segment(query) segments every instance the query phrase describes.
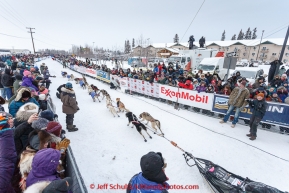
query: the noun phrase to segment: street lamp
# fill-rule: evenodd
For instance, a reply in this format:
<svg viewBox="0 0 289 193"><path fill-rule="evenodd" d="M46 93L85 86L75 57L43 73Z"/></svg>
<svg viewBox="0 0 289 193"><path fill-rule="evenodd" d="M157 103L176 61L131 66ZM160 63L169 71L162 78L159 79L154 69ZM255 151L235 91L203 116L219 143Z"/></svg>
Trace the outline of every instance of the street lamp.
<svg viewBox="0 0 289 193"><path fill-rule="evenodd" d="M148 50L149 42L150 38L147 39L148 43L147 47L146 50L147 48L146 61L146 66L148 66Z"/></svg>
<svg viewBox="0 0 289 193"><path fill-rule="evenodd" d="M94 43L96 42L93 42L93 55L94 53Z"/></svg>

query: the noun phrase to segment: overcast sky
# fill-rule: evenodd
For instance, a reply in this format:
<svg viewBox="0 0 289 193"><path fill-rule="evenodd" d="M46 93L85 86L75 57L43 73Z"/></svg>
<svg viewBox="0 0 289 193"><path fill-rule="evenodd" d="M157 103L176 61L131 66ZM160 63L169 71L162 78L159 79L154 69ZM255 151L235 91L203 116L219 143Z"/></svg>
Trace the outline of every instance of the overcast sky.
<svg viewBox="0 0 289 193"><path fill-rule="evenodd" d="M26 48L32 50L32 46L30 35L25 27L36 27L34 37L36 38L35 43L36 50L46 48L64 49L69 50L72 44L79 45L83 45L87 44L92 46L95 41L94 46L103 47L107 49L124 48L124 40L128 39L131 43L132 38L138 39L142 33L144 38L150 38L150 43L168 43L173 41L173 37L177 33L183 42L187 42L190 35L194 35L197 40L203 35L208 40L220 40L222 32L226 29L226 40L230 39L236 32L237 36L241 28L245 32L249 27L253 28L257 27L257 34L260 39L263 28L265 30L264 37L265 37L289 24L289 0L206 0L202 8L194 21L185 36L184 35L189 25L204 0L86 0L0 0L0 33L8 34L14 36L23 37L28 39L23 39L5 36L0 34L0 48L8 48L21 49ZM284 38L287 27L279 32L269 37L271 38Z"/></svg>

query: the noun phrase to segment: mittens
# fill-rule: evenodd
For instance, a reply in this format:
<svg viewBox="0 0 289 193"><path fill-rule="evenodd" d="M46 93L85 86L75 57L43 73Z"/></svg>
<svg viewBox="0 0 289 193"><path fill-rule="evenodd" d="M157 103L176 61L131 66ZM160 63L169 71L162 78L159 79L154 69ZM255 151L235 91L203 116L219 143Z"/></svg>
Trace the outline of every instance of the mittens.
<svg viewBox="0 0 289 193"><path fill-rule="evenodd" d="M65 139L58 143L57 142L56 149L59 150L62 154L65 153L66 150L70 143L70 140L66 138Z"/></svg>

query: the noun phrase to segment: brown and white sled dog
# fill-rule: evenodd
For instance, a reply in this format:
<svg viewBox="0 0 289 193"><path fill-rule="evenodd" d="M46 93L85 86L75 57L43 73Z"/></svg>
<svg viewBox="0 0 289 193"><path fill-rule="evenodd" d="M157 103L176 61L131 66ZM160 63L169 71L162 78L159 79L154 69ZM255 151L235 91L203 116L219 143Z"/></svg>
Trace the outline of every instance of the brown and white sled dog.
<svg viewBox="0 0 289 193"><path fill-rule="evenodd" d="M120 98L116 98L117 104L118 110L119 108L118 112L125 112L123 111L129 112L129 110L125 108L124 102L123 104L120 100Z"/></svg>
<svg viewBox="0 0 289 193"><path fill-rule="evenodd" d="M114 106L113 107L111 99L107 99L106 103L107 101L107 106L109 109L109 110L114 117L115 117L116 114L119 118L120 117L117 113Z"/></svg>
<svg viewBox="0 0 289 193"><path fill-rule="evenodd" d="M101 91L100 89L100 94L101 92L103 96L102 101L104 98L105 97L110 99L110 96L106 90L102 89Z"/></svg>
<svg viewBox="0 0 289 193"><path fill-rule="evenodd" d="M147 122L151 122L151 125L153 129L157 132L157 130L156 125L161 132L163 136L164 134L161 129L160 122L159 120L153 118L149 113L145 112L144 112L140 114L139 117L139 118L143 120L139 120L141 121L145 121L145 120L147 121L146 125L149 123Z"/></svg>

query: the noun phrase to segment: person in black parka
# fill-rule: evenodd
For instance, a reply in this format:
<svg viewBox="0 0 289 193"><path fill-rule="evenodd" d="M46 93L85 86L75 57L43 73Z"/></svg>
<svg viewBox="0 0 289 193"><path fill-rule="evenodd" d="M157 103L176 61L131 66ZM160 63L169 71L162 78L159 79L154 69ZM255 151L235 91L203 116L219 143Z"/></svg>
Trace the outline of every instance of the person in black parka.
<svg viewBox="0 0 289 193"><path fill-rule="evenodd" d="M280 63L280 61L276 59L276 60L270 63L270 67L268 75L268 82L271 82L274 78L276 69L280 70L279 69L279 68L282 63L281 61Z"/></svg>
<svg viewBox="0 0 289 193"><path fill-rule="evenodd" d="M251 100L246 100L249 104L250 107L254 109L253 110L252 117L251 115L249 126L250 124L250 134L247 134L250 140L255 140L257 136L257 128L260 122L264 116L266 112L267 104L264 97L265 97L263 93L259 93L257 96L257 99Z"/></svg>

